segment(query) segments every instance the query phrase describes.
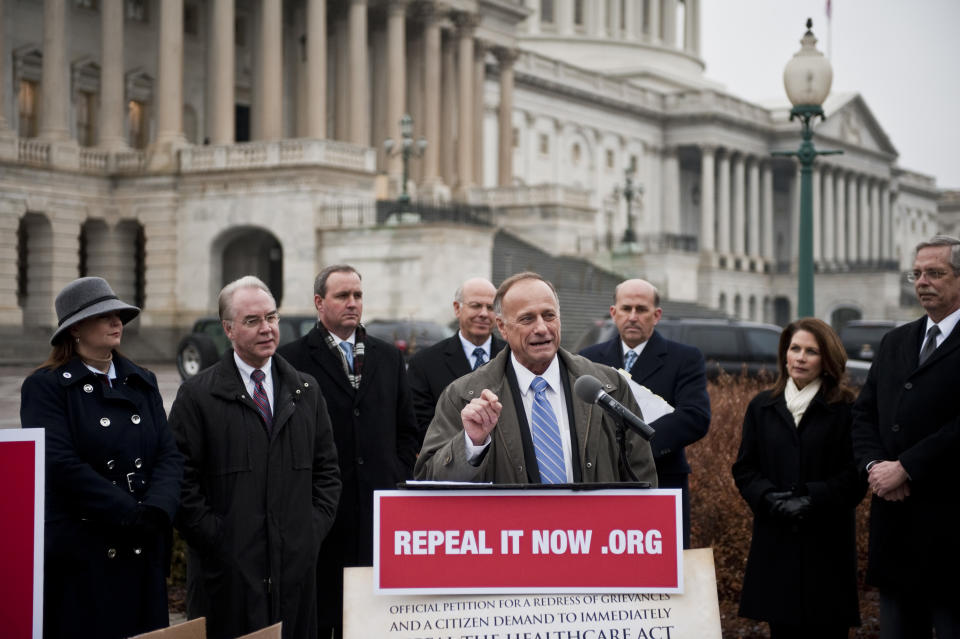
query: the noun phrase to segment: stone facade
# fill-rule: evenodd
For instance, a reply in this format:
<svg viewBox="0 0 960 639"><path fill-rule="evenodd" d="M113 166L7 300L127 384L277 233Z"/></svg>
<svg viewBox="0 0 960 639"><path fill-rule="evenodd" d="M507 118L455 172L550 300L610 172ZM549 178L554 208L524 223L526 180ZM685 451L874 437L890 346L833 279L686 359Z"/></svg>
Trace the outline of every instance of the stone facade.
<svg viewBox="0 0 960 639"><path fill-rule="evenodd" d="M255 271L277 290L283 312L310 313L315 272L327 263L349 261L364 273L366 317L414 317L449 322L451 292L462 279L493 273L494 236L501 228L553 254L583 257L598 267L654 281L667 299L699 302L744 319L786 322L795 308L796 236L799 213L798 170L794 162L770 153L797 149L800 128L787 120L787 109L744 102L705 77L700 50L700 0L629 0L625 3L560 0L0 0L0 328L52 326L54 294L81 273L105 275L122 296L145 306L138 325L167 353L195 318L215 312L215 295L226 279ZM897 166L897 151L860 95L831 95L815 143L844 153L820 158L813 177L817 315L829 320L913 316L898 273L909 266L913 243L938 231L938 188L932 179ZM457 216L379 215L375 200L398 196L404 162L381 145L387 137L401 143L400 118L412 114L415 136L428 140L421 157L410 160L408 187L417 202L437 208L471 207L489 212L486 225L462 224ZM636 193L628 204L622 189L630 166ZM629 224L637 241L621 242Z"/></svg>

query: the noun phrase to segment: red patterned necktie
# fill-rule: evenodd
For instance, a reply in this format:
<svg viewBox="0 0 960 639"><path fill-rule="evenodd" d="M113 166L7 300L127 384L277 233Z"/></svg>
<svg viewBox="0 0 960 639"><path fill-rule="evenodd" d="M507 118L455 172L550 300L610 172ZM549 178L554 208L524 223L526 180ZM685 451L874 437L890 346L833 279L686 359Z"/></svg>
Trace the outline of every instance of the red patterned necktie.
<svg viewBox="0 0 960 639"><path fill-rule="evenodd" d="M255 386L253 396L253 400L264 421L268 431L272 428L272 414L269 401L263 385L265 374L262 370L256 369L251 374L251 379L255 382Z"/></svg>

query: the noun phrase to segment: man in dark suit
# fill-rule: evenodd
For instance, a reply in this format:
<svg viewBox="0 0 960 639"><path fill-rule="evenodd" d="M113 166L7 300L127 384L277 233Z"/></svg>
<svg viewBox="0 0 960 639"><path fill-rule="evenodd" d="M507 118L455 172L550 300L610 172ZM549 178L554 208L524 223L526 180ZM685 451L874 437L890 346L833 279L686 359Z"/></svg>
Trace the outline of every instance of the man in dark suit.
<svg viewBox="0 0 960 639"><path fill-rule="evenodd" d="M349 265L333 265L324 269L316 279L314 300L318 315L318 325L304 337L281 348L280 352L294 367L315 377L326 399L338 454L343 489L333 528L321 547L317 570L320 637L342 636L342 598L343 566L372 565L373 490L395 488L397 483L411 478L419 441L416 423L402 355L394 346L366 334L362 324L362 286L360 274Z"/></svg>
<svg viewBox="0 0 960 639"><path fill-rule="evenodd" d="M437 401L442 392L450 382L476 369L493 358L506 344L492 334L495 316L493 306L496 290L492 283L482 278L474 278L466 281L456 290L453 303L454 313L459 323L459 330L457 334L418 352L410 359L407 372L421 435L425 432L433 418Z"/></svg>
<svg viewBox="0 0 960 639"><path fill-rule="evenodd" d="M690 546L690 522L688 477L691 470L686 458L684 448L703 438L708 431L710 420L710 403L706 388L705 362L702 353L696 348L668 340L654 330L662 314L659 293L653 285L641 278L621 282L616 288L614 304L608 310L620 333L611 340L583 349L580 354L596 362L627 370L634 381L646 387L674 407L674 412L659 418L654 425L656 433L651 442L660 488L678 488L682 490L684 549Z"/></svg>
<svg viewBox="0 0 960 639"><path fill-rule="evenodd" d="M870 513L870 540L866 582L880 589L881 637L930 637L934 627L938 638L960 638L960 608L956 605L960 594L960 553L955 539L960 526L957 504L955 466L960 456L960 398L956 383L960 362L960 240L942 235L918 244L912 272L907 273L927 316L891 330L882 340L864 386L855 405L853 430L854 450L860 470L866 473L873 496Z"/></svg>

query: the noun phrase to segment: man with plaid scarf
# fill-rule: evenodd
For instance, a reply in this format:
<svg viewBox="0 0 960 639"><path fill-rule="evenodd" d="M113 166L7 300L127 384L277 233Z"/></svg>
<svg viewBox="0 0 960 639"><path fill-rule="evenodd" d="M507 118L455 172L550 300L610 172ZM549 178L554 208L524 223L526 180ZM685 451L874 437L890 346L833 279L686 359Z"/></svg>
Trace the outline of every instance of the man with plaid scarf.
<svg viewBox="0 0 960 639"><path fill-rule="evenodd" d="M350 265L327 266L316 278L314 300L318 315L317 325L304 337L278 350L295 368L316 378L326 399L338 453L343 489L334 526L321 547L318 565L318 623L321 637L342 637L342 571L344 566L372 565L373 490L394 488L398 482L412 478L412 469L419 446L418 430L402 354L391 344L368 335L362 324L362 284L360 274Z"/></svg>

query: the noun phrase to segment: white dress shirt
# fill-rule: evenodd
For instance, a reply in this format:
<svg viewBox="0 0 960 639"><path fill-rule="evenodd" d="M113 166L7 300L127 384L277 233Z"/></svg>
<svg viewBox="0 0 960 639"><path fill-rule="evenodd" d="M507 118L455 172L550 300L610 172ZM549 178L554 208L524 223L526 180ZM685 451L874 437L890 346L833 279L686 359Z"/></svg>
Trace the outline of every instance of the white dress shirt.
<svg viewBox="0 0 960 639"><path fill-rule="evenodd" d="M245 362L234 351L234 361L240 373L241 378L251 398L253 397L256 384L251 377L252 372L257 369ZM263 367L259 369L266 375L263 381L263 387L270 405L272 415L274 412L274 390L272 378L272 356Z"/></svg>

